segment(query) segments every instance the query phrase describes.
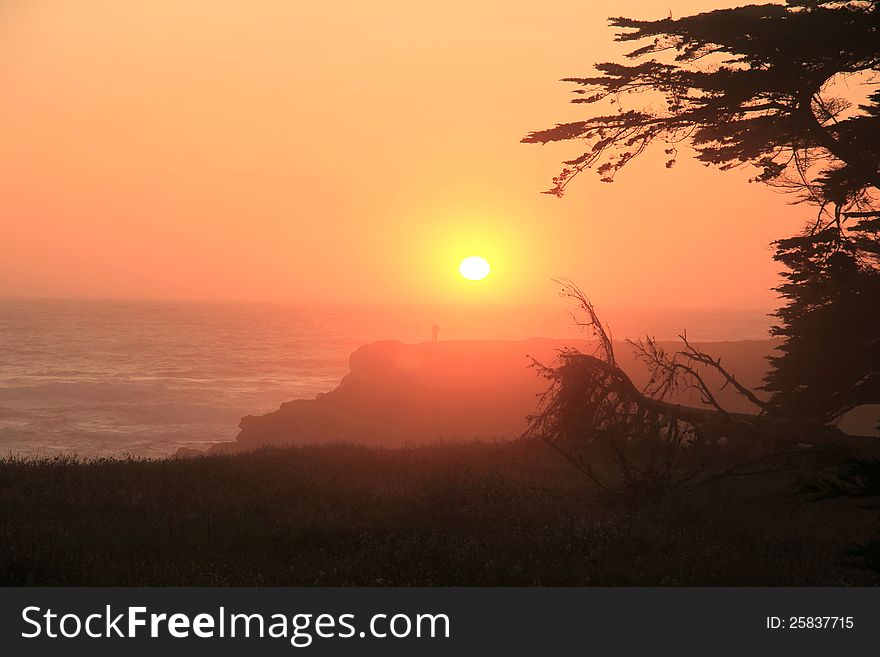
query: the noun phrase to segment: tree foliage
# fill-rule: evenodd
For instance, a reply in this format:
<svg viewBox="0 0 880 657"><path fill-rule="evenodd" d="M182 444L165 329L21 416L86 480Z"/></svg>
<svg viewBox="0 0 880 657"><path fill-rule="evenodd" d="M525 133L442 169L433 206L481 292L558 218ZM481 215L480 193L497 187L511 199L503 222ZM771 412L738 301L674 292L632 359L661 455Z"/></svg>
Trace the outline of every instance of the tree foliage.
<svg viewBox="0 0 880 657"><path fill-rule="evenodd" d="M574 103L599 105L609 112L528 134L525 144L575 140L584 141L587 149L567 162L548 193L562 195L569 182L582 171L594 168L604 181L611 182L618 171L657 140L663 143L673 165L677 144L688 142L695 148L698 160L727 169L747 164L758 167L757 180L794 188L818 203L862 204L870 188L880 188L880 91L873 92L856 114L848 100L822 94L838 78L880 71L880 10L875 2L790 2L786 5L771 4L712 11L682 18L644 21L620 17L610 19L612 26L622 29L615 40L642 44L627 55L636 64L608 63L597 64L598 76L565 78L576 86ZM629 108L629 102L646 94L654 94L641 107Z"/></svg>
<svg viewBox="0 0 880 657"><path fill-rule="evenodd" d="M667 152L667 168L674 165L680 144L692 147L698 160L725 170L746 165L755 168L754 180L792 192L796 201L812 204L818 212L803 234L778 241L776 259L788 269L779 291L787 305L776 315L781 321L775 332L785 338L782 355L774 360L766 388L774 393L770 409L779 414L805 414L828 421L859 404L880 401L877 312L880 301L877 194L880 189L880 6L876 0L837 2L818 0L789 0L784 4L753 5L655 21L612 18L618 41L637 45L627 56L630 63L609 62L596 65L597 75L564 79L576 86L574 102L595 107L592 116L528 134L525 143L576 141L585 145L580 155L567 161L547 193L562 196L569 183L585 170L593 170L607 183L624 167L658 141Z"/></svg>
<svg viewBox="0 0 880 657"><path fill-rule="evenodd" d="M767 376L764 388L772 392L770 408L779 413L816 418L828 422L862 404L880 402L880 331L877 324L880 310L880 219L863 219L846 232L837 224L809 234L779 241L776 259L786 265L785 282L777 289L788 303L775 314L782 322L772 330L776 335L784 337L780 356L771 358L773 367Z"/></svg>

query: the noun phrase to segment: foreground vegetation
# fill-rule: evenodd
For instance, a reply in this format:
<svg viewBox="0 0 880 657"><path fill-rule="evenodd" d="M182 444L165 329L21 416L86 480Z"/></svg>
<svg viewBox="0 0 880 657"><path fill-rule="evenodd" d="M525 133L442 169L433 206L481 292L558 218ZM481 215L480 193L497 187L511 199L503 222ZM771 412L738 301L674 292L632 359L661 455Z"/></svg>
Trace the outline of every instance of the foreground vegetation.
<svg viewBox="0 0 880 657"><path fill-rule="evenodd" d="M0 583L7 585L829 585L873 584L872 573L845 565L846 546L872 539L876 532L875 513L846 498L810 503L795 491L802 474L790 472L727 478L692 487L679 487L661 494L610 494L591 487L585 478L545 445L535 442L441 445L391 451L340 445L261 450L252 453L181 460L8 459L0 463Z"/></svg>

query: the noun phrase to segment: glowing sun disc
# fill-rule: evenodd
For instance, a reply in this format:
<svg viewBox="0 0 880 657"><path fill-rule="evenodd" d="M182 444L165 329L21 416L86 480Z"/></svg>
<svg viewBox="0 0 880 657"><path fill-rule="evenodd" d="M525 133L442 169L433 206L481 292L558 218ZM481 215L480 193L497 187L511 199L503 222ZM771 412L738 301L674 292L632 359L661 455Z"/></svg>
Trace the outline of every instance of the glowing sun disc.
<svg viewBox="0 0 880 657"><path fill-rule="evenodd" d="M459 266L459 273L465 278L469 280L476 281L481 280L488 276L491 270L490 266L487 260L479 256L471 256L462 260Z"/></svg>

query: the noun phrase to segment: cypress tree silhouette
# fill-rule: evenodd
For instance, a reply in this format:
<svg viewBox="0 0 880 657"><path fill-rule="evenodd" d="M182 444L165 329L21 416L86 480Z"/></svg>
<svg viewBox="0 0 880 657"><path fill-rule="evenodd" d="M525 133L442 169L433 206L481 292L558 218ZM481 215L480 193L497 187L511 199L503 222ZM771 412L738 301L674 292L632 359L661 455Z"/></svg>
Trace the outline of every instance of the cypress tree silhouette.
<svg viewBox="0 0 880 657"><path fill-rule="evenodd" d="M880 175L880 11L877 0L838 2L817 0L790 0L785 4L753 5L655 21L612 18L612 26L622 29L615 39L640 45L626 56L635 63L602 63L595 66L599 75L564 79L576 85L574 102L596 106L594 116L527 134L525 144L576 140L587 148L566 162L547 193L562 197L568 184L584 171L593 170L606 182L656 142L663 144L671 168L683 143L691 145L698 160L725 170L743 166L755 167L754 181L778 187L818 209L815 221L801 234L777 242L776 260L786 266L785 281L778 289L787 305L776 314L780 322L774 333L785 338L780 357L775 358L765 388L773 394L769 408L777 414L804 415L830 421L858 405L880 402L880 338L875 321L880 300L880 214L877 210ZM869 92L859 105L834 95L835 84L843 80L858 81Z"/></svg>

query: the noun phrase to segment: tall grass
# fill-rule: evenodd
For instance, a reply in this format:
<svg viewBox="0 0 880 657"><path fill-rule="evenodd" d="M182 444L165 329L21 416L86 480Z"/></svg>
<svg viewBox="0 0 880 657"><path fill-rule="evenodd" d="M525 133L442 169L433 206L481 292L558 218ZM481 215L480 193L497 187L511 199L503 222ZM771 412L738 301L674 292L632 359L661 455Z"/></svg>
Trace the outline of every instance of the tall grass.
<svg viewBox="0 0 880 657"><path fill-rule="evenodd" d="M818 585L869 583L867 573L844 566L841 557L848 545L868 539L874 530L871 513L846 499L806 505L794 494L792 475L770 475L675 491L658 498L610 499L589 488L584 478L542 443L440 444L396 451L337 445L260 450L252 453L181 460L47 458L34 460L10 458L0 461L0 583L7 585Z"/></svg>

